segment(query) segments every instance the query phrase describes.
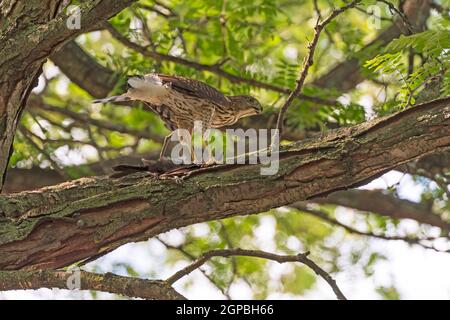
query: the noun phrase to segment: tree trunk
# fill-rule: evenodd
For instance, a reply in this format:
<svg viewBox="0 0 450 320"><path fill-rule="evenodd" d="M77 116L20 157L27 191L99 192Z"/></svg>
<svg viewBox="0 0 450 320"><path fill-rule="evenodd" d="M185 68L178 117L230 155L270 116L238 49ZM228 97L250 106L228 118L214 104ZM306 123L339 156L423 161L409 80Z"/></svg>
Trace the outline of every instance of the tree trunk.
<svg viewBox="0 0 450 320"><path fill-rule="evenodd" d="M17 124L31 90L36 84L44 63L48 56L76 36L92 28L131 4L134 0L108 1L95 0L80 4L80 29L72 29L67 27L67 15L63 10L67 5L68 1L60 0L5 0L0 3L0 72L1 76L0 81L0 191L4 183L8 163L12 150L12 145Z"/></svg>

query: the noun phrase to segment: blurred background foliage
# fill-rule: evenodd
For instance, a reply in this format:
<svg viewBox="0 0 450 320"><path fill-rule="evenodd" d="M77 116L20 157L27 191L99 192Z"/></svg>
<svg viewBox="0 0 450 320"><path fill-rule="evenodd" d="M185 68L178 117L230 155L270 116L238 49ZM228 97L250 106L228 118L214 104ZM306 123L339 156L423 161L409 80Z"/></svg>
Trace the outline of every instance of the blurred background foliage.
<svg viewBox="0 0 450 320"><path fill-rule="evenodd" d="M264 106L262 126L272 118L286 97L285 93L271 89L261 83L288 90L294 87L318 15L325 16L334 8L343 5L344 1L310 0L141 0L94 31L77 37L76 42L94 61L110 71L115 80L113 84L99 83L114 94L122 91L128 75L156 72L190 77L207 82L227 94L250 94L258 98ZM435 1L444 11L432 9L423 31L399 37L386 46L363 48L400 17L384 2L364 1L357 8L347 12L332 22L321 36L304 94L317 100L296 99L286 117L291 136L301 138L322 134L331 128L351 125L415 105L419 95L435 80L439 79L439 88L433 98L449 95L449 34L448 1ZM215 221L182 229L176 238L170 233L152 240L165 250L163 260L158 267L143 274L133 269L132 263L116 263L113 272L135 276L159 277L166 270L188 263L206 251L213 249L234 248L258 249L288 254L310 251L312 259L332 274L361 272L369 279L373 278L379 263L386 260L384 253L370 243L374 236L399 238L415 246L424 244L439 251L448 251L448 231L413 220L407 221L365 210L329 203L304 203L301 208L287 207L255 215ZM10 167L22 169L42 168L54 171L64 180L88 175L109 173L108 160L147 157L158 152L163 138L168 132L158 117L139 104L130 106L93 104L89 88L76 84L51 60L46 64L38 85L21 119ZM281 271L273 272L276 263L261 259L236 257L232 258L214 258L201 269L201 273L223 296L231 298L230 287L235 284L250 287L254 298L265 298L277 292L292 297L300 297L316 288L318 279L312 270L300 265L286 264ZM448 221L450 209L448 183L449 171L424 170L410 165L408 172L403 171L395 184L387 183L382 193L396 199L405 198L412 203L426 207L442 220ZM365 80L348 90L314 84L323 76L332 78L334 65L357 58ZM394 283L380 284L373 281L374 294L385 299L402 298ZM376 4L380 9L380 30L368 23L369 16L367 7ZM196 286L195 280L182 282L185 291ZM98 74L84 74L87 86ZM101 269L101 260L88 265L93 269ZM366 234L362 235L341 226L338 222ZM257 81L234 81L232 76ZM412 188L416 187L413 195L405 196ZM408 188L401 180L410 180ZM398 1L391 2L398 8Z"/></svg>

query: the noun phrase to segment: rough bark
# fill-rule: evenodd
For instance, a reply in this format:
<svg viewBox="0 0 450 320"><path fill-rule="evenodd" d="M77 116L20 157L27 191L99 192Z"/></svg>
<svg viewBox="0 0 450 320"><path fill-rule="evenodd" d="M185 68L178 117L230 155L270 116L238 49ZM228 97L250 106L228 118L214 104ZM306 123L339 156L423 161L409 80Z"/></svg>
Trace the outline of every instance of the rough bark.
<svg viewBox="0 0 450 320"><path fill-rule="evenodd" d="M0 196L0 269L6 270L21 269L57 268L85 259L91 259L108 252L127 242L143 240L171 229L206 221L239 215L252 214L296 202L324 196L332 192L355 187L404 163L429 154L446 150L450 147L450 97L411 108L399 113L354 126L333 131L323 137L284 146L280 152L279 172L272 176L261 176L259 165L238 165L215 168L195 174L183 180L158 180L143 173L131 175L120 179L110 179L106 177L86 178L31 192Z"/></svg>
<svg viewBox="0 0 450 320"><path fill-rule="evenodd" d="M324 198L313 199L308 202L326 204L333 204L350 208L365 212L370 212L397 219L410 219L422 223L438 227L445 231L450 232L450 222L446 222L437 214L432 209L429 205L422 203L417 203L403 199L398 199L391 195L383 193L382 190L345 190L333 193ZM14 168L9 170L8 177L4 190L4 194L36 189L60 183L66 181L57 171L50 169L35 168L25 169ZM86 177L90 176L101 175L105 173L113 173L112 167L120 164L137 165L142 165L141 160L144 157L148 158L149 154L143 155L138 154L116 158L111 160L107 160L75 168L69 168L69 171L76 172L83 172ZM439 169L449 164L448 159L449 153L437 154L426 156L414 163L414 167L422 166L432 171L434 167L427 160L442 159L437 165ZM150 157L155 159L158 155L156 154ZM410 164L400 166L409 166Z"/></svg>
<svg viewBox="0 0 450 320"><path fill-rule="evenodd" d="M37 189L53 185L67 181L56 170L33 167L29 169L21 168L13 168L9 169L8 176L3 191L5 194ZM142 165L141 158L152 159L156 159L159 155L158 151L150 154L132 154L79 166L66 168L71 172L78 172L81 177L93 176L113 173L112 167L125 164L130 165ZM422 170L432 175L440 174L443 172L450 172L450 152L443 152L422 157L417 161L402 165L393 169L406 173ZM415 210L422 210L420 206ZM411 206L415 203L410 203Z"/></svg>
<svg viewBox="0 0 450 320"><path fill-rule="evenodd" d="M81 29L71 29L66 26L67 16L63 9L67 5L67 1L54 0L34 1L5 0L0 3L0 72L1 76L0 81L0 188L4 184L6 169L12 149L12 144L17 123L31 90L35 85L43 64L48 56L60 48L71 39L107 19L132 3L134 0L110 1L95 0L80 4L81 22Z"/></svg>
<svg viewBox="0 0 450 320"><path fill-rule="evenodd" d="M120 276L111 273L101 274L92 273L79 270L80 282L80 290L94 290L141 298L147 299L178 300L183 300L186 298L172 288L172 286L164 281L158 280L150 280ZM38 271L0 271L0 291L24 289L55 288L68 289L67 282L73 273L67 271L47 270L40 270Z"/></svg>
<svg viewBox="0 0 450 320"><path fill-rule="evenodd" d="M116 84L119 76L111 70L101 65L91 56L82 49L75 41L71 41L58 51L53 54L50 58L70 80L82 88L94 97L97 98L104 98L113 89Z"/></svg>

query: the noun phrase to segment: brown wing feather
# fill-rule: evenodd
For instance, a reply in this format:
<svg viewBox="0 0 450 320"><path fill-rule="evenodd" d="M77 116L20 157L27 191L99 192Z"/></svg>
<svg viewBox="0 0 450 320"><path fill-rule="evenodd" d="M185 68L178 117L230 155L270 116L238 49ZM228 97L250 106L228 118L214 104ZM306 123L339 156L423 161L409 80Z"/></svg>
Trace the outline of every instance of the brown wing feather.
<svg viewBox="0 0 450 320"><path fill-rule="evenodd" d="M188 78L176 76L172 76L161 74L157 74L164 84L169 83L173 89L184 94L197 97L202 99L206 99L216 104L223 106L227 106L230 102L228 98L222 93L216 89L209 85L201 81L196 80Z"/></svg>

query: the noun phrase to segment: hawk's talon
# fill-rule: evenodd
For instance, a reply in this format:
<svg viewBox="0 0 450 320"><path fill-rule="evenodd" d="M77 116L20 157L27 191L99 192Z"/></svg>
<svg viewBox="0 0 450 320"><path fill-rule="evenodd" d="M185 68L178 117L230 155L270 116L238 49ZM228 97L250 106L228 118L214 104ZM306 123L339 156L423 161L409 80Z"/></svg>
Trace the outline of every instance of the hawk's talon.
<svg viewBox="0 0 450 320"><path fill-rule="evenodd" d="M182 177L176 176L174 177L173 178L174 182L179 185L180 185L184 182L183 181Z"/></svg>

